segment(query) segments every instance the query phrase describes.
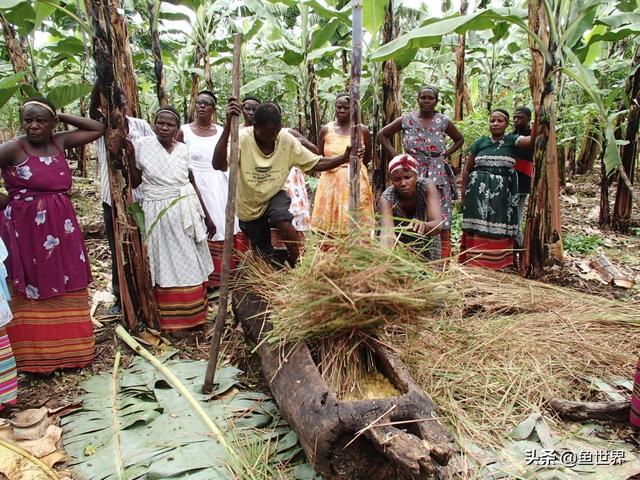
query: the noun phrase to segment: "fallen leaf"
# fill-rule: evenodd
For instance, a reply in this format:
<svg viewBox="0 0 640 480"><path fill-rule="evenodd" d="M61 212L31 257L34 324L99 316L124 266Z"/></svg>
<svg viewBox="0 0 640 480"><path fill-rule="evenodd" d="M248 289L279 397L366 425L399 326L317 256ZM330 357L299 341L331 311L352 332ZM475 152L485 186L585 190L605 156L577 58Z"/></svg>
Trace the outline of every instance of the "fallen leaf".
<svg viewBox="0 0 640 480"><path fill-rule="evenodd" d="M62 450L59 449L47 455L40 458L43 463L50 467L54 467L57 463L67 462L69 459L68 455ZM63 478L61 475L61 479ZM70 477L70 475L67 476Z"/></svg>
<svg viewBox="0 0 640 480"><path fill-rule="evenodd" d="M62 433L62 429L55 425L48 425L45 435L38 439L16 442L20 447L34 456L40 458L50 454L57 450L57 446L60 440Z"/></svg>

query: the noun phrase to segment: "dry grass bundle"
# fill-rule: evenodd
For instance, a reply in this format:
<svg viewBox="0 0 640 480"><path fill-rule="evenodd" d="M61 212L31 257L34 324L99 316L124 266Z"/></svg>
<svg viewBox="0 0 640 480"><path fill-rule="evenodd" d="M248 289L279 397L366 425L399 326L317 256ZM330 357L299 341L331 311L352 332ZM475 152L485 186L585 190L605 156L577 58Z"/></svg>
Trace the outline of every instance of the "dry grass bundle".
<svg viewBox="0 0 640 480"><path fill-rule="evenodd" d="M370 240L359 235L353 235L341 240L322 240L322 249L316 238L306 244L306 253L300 265L293 270L275 271L261 262L250 262L241 276L241 283L270 300L270 311L273 328L271 338L277 341L292 342L332 336L356 330L371 332L384 325L404 325L418 322L419 317L430 317L434 310L455 301L456 295L451 279L437 272L435 268L407 249L399 247L391 251L383 247L378 241Z"/></svg>
<svg viewBox="0 0 640 480"><path fill-rule="evenodd" d="M542 408L545 402L554 397L576 400L591 400L597 393L591 385L592 377L604 379L618 377L631 379L638 352L640 337L640 310L638 304L629 304L578 293L569 289L524 280L515 276L480 270L459 268L455 270L464 300L441 313L437 318L412 327L406 334L392 338L416 380L443 410L460 437L472 439L480 445L499 445L506 434L527 415Z"/></svg>
<svg viewBox="0 0 640 480"><path fill-rule="evenodd" d="M376 369L375 362L367 338L363 336L361 332L353 331L347 333L328 338L326 337L309 342L309 346L318 366L319 371L331 390L340 398L356 394L365 394L361 390L361 380Z"/></svg>

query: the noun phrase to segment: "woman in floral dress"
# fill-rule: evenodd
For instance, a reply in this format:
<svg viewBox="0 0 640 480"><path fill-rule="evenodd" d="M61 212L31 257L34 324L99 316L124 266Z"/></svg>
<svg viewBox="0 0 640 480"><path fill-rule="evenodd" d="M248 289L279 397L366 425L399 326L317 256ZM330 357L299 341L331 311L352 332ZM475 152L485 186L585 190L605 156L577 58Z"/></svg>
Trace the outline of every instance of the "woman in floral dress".
<svg viewBox="0 0 640 480"><path fill-rule="evenodd" d="M435 87L425 86L418 93L418 101L419 111L402 116L380 130L377 136L378 140L388 154L393 157L399 155L390 141L396 133L403 131L402 141L404 152L410 155L418 161L418 176L434 181L438 189L442 211L441 252L443 257L449 257L451 253L451 222L453 201L457 198L455 175L451 166L448 161L452 154L459 150L464 143L464 139L453 123L445 116L435 111L439 98L439 92ZM446 139L447 135L453 142L450 147L446 149Z"/></svg>
<svg viewBox="0 0 640 480"><path fill-rule="evenodd" d="M505 110L497 109L491 113L489 123L491 135L481 137L472 146L464 168L462 178L463 228L460 261L472 265L498 270L511 266L514 262L514 240L519 233L518 216L518 178L514 167L517 155L517 149L531 149L531 137L505 133L509 123L509 114Z"/></svg>
<svg viewBox="0 0 640 480"><path fill-rule="evenodd" d="M12 301L13 320L6 328L19 371L47 373L60 368L82 367L91 362L94 355L94 339L90 317L87 286L92 281L86 249L73 207L68 195L72 182L71 172L64 154L65 149L90 143L104 134L104 127L101 122L66 114L57 114L53 105L44 98L36 97L25 102L21 109L22 125L26 135L7 142L0 146L0 165L8 195L0 198L4 210L0 217L0 233L9 253L6 263L8 270ZM78 128L71 131L53 133L59 121Z"/></svg>

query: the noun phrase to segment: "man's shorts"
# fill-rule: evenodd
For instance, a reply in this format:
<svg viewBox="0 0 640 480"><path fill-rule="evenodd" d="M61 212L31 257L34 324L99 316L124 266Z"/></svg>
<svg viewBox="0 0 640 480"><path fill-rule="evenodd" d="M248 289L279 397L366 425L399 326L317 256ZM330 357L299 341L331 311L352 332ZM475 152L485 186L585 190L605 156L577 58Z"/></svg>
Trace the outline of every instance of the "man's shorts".
<svg viewBox="0 0 640 480"><path fill-rule="evenodd" d="M292 221L294 217L289 211L291 200L287 193L281 190L270 200L266 210L260 218L249 221L239 221L240 228L247 236L256 250L263 255L270 255L273 251L273 247L271 241L271 228L276 226L277 223L284 221Z"/></svg>

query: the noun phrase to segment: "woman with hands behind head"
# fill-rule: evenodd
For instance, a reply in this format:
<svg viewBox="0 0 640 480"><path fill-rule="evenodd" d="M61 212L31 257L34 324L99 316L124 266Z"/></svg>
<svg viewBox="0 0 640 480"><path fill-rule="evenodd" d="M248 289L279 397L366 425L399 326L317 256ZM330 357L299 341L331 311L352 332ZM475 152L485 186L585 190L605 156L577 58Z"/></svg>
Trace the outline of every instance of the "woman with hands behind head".
<svg viewBox="0 0 640 480"><path fill-rule="evenodd" d="M21 108L22 126L26 134L0 145L0 165L8 195L0 196L0 204L4 210L0 218L0 233L9 253L6 263L8 269L14 319L7 327L8 336L20 371L48 373L60 368L83 367L92 361L94 354L94 339L90 317L87 286L92 280L87 252L73 206L68 195L72 182L72 175L64 153L65 149L90 143L103 135L105 128L99 121L56 112L54 105L45 98L35 97L26 101ZM75 130L53 133L59 122L74 126Z"/></svg>
<svg viewBox="0 0 640 480"><path fill-rule="evenodd" d="M143 207L147 237L146 241L152 280L160 314L160 325L163 330L172 331L194 328L205 323L207 315L205 283L213 269L213 265L207 242L215 234L216 229L203 202L192 172L193 166L188 146L174 139L180 127L179 113L172 107L159 108L155 116L154 127L157 136L141 138L134 143L136 162L136 170L131 174L134 187L142 183Z"/></svg>

